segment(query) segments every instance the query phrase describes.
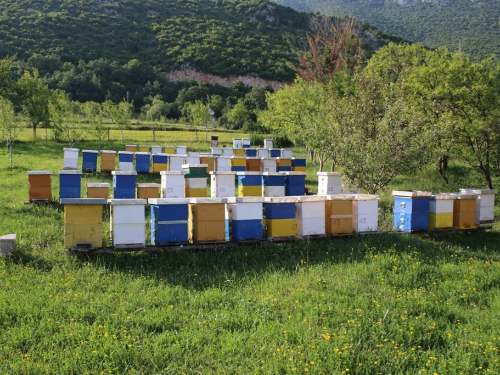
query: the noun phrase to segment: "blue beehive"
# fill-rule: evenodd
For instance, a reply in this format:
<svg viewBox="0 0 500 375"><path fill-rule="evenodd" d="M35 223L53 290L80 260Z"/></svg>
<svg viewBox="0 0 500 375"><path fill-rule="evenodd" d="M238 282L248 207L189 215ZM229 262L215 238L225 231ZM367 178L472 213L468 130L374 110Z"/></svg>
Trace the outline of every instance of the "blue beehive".
<svg viewBox="0 0 500 375"><path fill-rule="evenodd" d="M257 155L257 149L253 148L246 148L245 151L246 157L256 157Z"/></svg>
<svg viewBox="0 0 500 375"><path fill-rule="evenodd" d="M112 171L113 177L113 199L135 199L136 178L137 172L135 171Z"/></svg>
<svg viewBox="0 0 500 375"><path fill-rule="evenodd" d="M141 173L149 173L150 169L150 164L151 154L148 152L137 152L135 153L136 157L136 172Z"/></svg>
<svg viewBox="0 0 500 375"><path fill-rule="evenodd" d="M270 148L272 149L269 149L269 157L271 157L276 158L281 156L281 149L274 148Z"/></svg>
<svg viewBox="0 0 500 375"><path fill-rule="evenodd" d="M82 164L82 171L87 172L95 172L97 171L97 167L98 151L92 150L83 150L82 153L83 157Z"/></svg>
<svg viewBox="0 0 500 375"><path fill-rule="evenodd" d="M263 196L268 197L280 197L285 196L285 174L281 173L273 172L263 172Z"/></svg>
<svg viewBox="0 0 500 375"><path fill-rule="evenodd" d="M305 184L306 172L285 172L286 177L285 180L285 196L301 196L305 195Z"/></svg>
<svg viewBox="0 0 500 375"><path fill-rule="evenodd" d="M81 198L81 177L82 171L76 170L59 170L60 184L60 199L71 198Z"/></svg>
<svg viewBox="0 0 500 375"><path fill-rule="evenodd" d="M226 226L228 227L229 237L229 241L236 243L248 241L257 241L262 240L264 235L263 230L262 218L263 218L263 197L227 197L226 211Z"/></svg>
<svg viewBox="0 0 500 375"><path fill-rule="evenodd" d="M179 198L164 198L162 199L149 199L148 202L151 206L151 244L158 246L174 245L179 244L184 244L188 243L188 207L189 199Z"/></svg>
<svg viewBox="0 0 500 375"><path fill-rule="evenodd" d="M119 164L119 170L122 171L132 171L133 169L133 161L134 153L132 152L124 151L120 151L118 152Z"/></svg>
<svg viewBox="0 0 500 375"><path fill-rule="evenodd" d="M262 196L262 172L237 172L238 188L238 196L242 197L243 196Z"/></svg>
<svg viewBox="0 0 500 375"><path fill-rule="evenodd" d="M431 192L417 191L394 191L391 193L395 196L394 203L394 228L398 231L405 232L428 231L429 227L429 209Z"/></svg>

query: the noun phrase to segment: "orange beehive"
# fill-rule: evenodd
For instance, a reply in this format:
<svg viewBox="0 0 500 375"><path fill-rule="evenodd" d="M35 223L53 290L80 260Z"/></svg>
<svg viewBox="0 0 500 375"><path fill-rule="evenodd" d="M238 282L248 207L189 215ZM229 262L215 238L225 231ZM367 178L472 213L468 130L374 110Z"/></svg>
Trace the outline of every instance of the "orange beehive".
<svg viewBox="0 0 500 375"><path fill-rule="evenodd" d="M86 183L87 193L87 198L97 198L108 199L109 195L109 190L110 184L108 183Z"/></svg>
<svg viewBox="0 0 500 375"><path fill-rule="evenodd" d="M159 196L160 187L161 185L157 183L140 183L136 184L136 198L141 199L150 199L158 198Z"/></svg>
<svg viewBox="0 0 500 375"><path fill-rule="evenodd" d="M330 195L326 196L325 207L325 231L328 236L343 234L349 234L353 232L353 205L354 195L339 194L337 195Z"/></svg>
<svg viewBox="0 0 500 375"><path fill-rule="evenodd" d="M100 171L103 172L110 172L115 170L115 165L116 151L104 150L102 150L100 156L101 154L101 160Z"/></svg>
<svg viewBox="0 0 500 375"><path fill-rule="evenodd" d="M52 171L29 171L27 172L29 184L29 202L40 201L45 201L49 202L52 201L51 181Z"/></svg>
<svg viewBox="0 0 500 375"><path fill-rule="evenodd" d="M198 244L209 243L222 243L226 241L225 198L191 198L188 211L188 238L190 243Z"/></svg>
<svg viewBox="0 0 500 375"><path fill-rule="evenodd" d="M476 229L476 195L472 194L457 194L453 207L453 228L462 230L467 229Z"/></svg>
<svg viewBox="0 0 500 375"><path fill-rule="evenodd" d="M246 171L251 171L260 172L261 170L261 159L257 157L247 157L246 160Z"/></svg>

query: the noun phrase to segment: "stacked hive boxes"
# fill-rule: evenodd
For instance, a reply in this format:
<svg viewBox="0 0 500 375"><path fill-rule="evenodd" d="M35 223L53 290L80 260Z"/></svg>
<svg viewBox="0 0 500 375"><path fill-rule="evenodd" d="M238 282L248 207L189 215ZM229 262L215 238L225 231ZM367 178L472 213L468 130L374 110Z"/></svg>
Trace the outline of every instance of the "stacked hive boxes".
<svg viewBox="0 0 500 375"><path fill-rule="evenodd" d="M266 231L266 237L270 240L287 239L285 238L295 237L297 225L296 223L295 202L297 198L293 197L264 197L263 212L264 224Z"/></svg>
<svg viewBox="0 0 500 375"><path fill-rule="evenodd" d="M194 244L217 243L225 243L228 236L226 225L225 198L190 198L188 213L188 238L190 243Z"/></svg>
<svg viewBox="0 0 500 375"><path fill-rule="evenodd" d="M207 164L185 164L182 166L185 177L185 197L207 197Z"/></svg>
<svg viewBox="0 0 500 375"><path fill-rule="evenodd" d="M112 199L107 202L110 204L110 234L115 248L141 248L145 246L145 206L148 200L142 199Z"/></svg>
<svg viewBox="0 0 500 375"><path fill-rule="evenodd" d="M378 195L364 194L354 194L353 207L353 225L354 231L362 233L367 232L374 232L378 230L378 203L379 197Z"/></svg>
<svg viewBox="0 0 500 375"><path fill-rule="evenodd" d="M148 152L138 152L135 154L136 158L136 172L141 173L149 173L150 169L150 162L151 154Z"/></svg>
<svg viewBox="0 0 500 375"><path fill-rule="evenodd" d="M228 222L227 226L229 227L229 237L230 241L236 243L248 241L255 241L262 240L264 235L262 222L263 218L263 197L233 197L231 198L227 198L226 219Z"/></svg>
<svg viewBox="0 0 500 375"><path fill-rule="evenodd" d="M237 172L238 186L238 197L251 196L262 196L262 176L261 172Z"/></svg>
<svg viewBox="0 0 500 375"><path fill-rule="evenodd" d="M477 228L476 223L476 201L477 195L468 193L461 193L456 195L456 199L454 200L453 219L453 225L454 229L460 230L464 230L473 229Z"/></svg>
<svg viewBox="0 0 500 375"><path fill-rule="evenodd" d="M159 173L163 171L167 171L168 169L168 155L163 153L153 153L152 156L152 169L154 173Z"/></svg>
<svg viewBox="0 0 500 375"><path fill-rule="evenodd" d="M211 177L211 197L215 198L218 197L222 198L225 197L235 197L235 180L236 172L221 172L215 171L210 173Z"/></svg>
<svg viewBox="0 0 500 375"><path fill-rule="evenodd" d="M339 194L335 195L327 195L325 202L325 232L327 236L343 235L352 233L354 228L353 217L353 202L356 196L347 194Z"/></svg>
<svg viewBox="0 0 500 375"><path fill-rule="evenodd" d="M318 180L318 195L324 195L341 194L342 190L341 175L337 172L317 172Z"/></svg>
<svg viewBox="0 0 500 375"><path fill-rule="evenodd" d="M281 197L285 196L285 175L281 173L263 172L262 177L263 181L262 182L263 185L262 190L262 195L265 197Z"/></svg>
<svg viewBox="0 0 500 375"><path fill-rule="evenodd" d="M447 230L453 228L453 211L454 201L456 197L456 194L449 194L441 193L441 194L430 195L429 208L429 230Z"/></svg>
<svg viewBox="0 0 500 375"><path fill-rule="evenodd" d="M158 246L163 246L188 243L188 206L189 200L180 198L165 198L163 199L149 199L148 201L151 206L151 244Z"/></svg>
<svg viewBox="0 0 500 375"><path fill-rule="evenodd" d="M103 207L106 203L106 199L93 199L66 198L60 200L64 207L64 248L102 248L102 215Z"/></svg>
<svg viewBox="0 0 500 375"><path fill-rule="evenodd" d="M297 228L297 235L302 237L315 236L325 236L325 196L301 196L297 198L296 208Z"/></svg>
<svg viewBox="0 0 500 375"><path fill-rule="evenodd" d="M494 210L496 190L488 189L460 189L460 193L470 194L474 194L477 196L476 203L476 222L477 226L484 228L491 228L494 223Z"/></svg>
<svg viewBox="0 0 500 375"><path fill-rule="evenodd" d="M108 150L102 150L100 155L101 157L100 171L103 172L111 172L115 170L115 165L116 151Z"/></svg>
<svg viewBox="0 0 500 375"><path fill-rule="evenodd" d="M133 171L133 166L134 152L120 151L118 153L119 167L119 171Z"/></svg>
<svg viewBox="0 0 500 375"><path fill-rule="evenodd" d="M161 198L185 198L185 179L183 171L160 171L161 179Z"/></svg>

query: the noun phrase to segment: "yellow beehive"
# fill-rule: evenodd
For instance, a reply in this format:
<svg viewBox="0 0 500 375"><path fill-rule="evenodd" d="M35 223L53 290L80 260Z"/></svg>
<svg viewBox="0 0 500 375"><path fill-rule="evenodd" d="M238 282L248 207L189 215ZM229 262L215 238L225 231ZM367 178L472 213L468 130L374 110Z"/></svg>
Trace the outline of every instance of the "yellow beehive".
<svg viewBox="0 0 500 375"><path fill-rule="evenodd" d="M136 184L136 198L139 199L150 199L158 198L159 196L160 187L161 185L157 183L140 183Z"/></svg>
<svg viewBox="0 0 500 375"><path fill-rule="evenodd" d="M241 167L241 169L246 169L246 158L244 157L233 156L232 158L231 156L230 164L231 168L237 167ZM234 171L240 171L242 170L238 169Z"/></svg>
<svg viewBox="0 0 500 375"><path fill-rule="evenodd" d="M101 154L101 160L100 171L103 172L110 172L115 170L115 165L116 151L114 151L102 150L100 156Z"/></svg>
<svg viewBox="0 0 500 375"><path fill-rule="evenodd" d="M262 196L262 186L249 186L239 185L238 188L238 196L241 197L258 196Z"/></svg>
<svg viewBox="0 0 500 375"><path fill-rule="evenodd" d="M125 147L125 151L130 152L137 152L137 145L126 145Z"/></svg>
<svg viewBox="0 0 500 375"><path fill-rule="evenodd" d="M206 164L208 165L207 170L207 172L212 172L217 170L216 165L216 157L214 156L200 156L200 164Z"/></svg>
<svg viewBox="0 0 500 375"><path fill-rule="evenodd" d="M71 248L80 247L91 248L98 248L102 247L102 213L103 207L106 203L106 199L90 199L70 198L68 199L61 199L61 202L64 206L64 248Z"/></svg>
<svg viewBox="0 0 500 375"><path fill-rule="evenodd" d="M306 172L306 167L302 166L293 166L292 169L292 171L302 172Z"/></svg>
<svg viewBox="0 0 500 375"><path fill-rule="evenodd" d="M291 162L291 158L287 158L279 157L280 158L276 158L276 164L277 168L282 167L290 167L290 169L292 165Z"/></svg>
<svg viewBox="0 0 500 375"><path fill-rule="evenodd" d="M266 228L266 236L270 238L288 237L292 237L296 236L297 226L296 219L264 219L264 224Z"/></svg>
<svg viewBox="0 0 500 375"><path fill-rule="evenodd" d="M430 212L429 215L429 230L435 230L441 228L452 228L453 226L453 213L436 213Z"/></svg>
<svg viewBox="0 0 500 375"><path fill-rule="evenodd" d="M438 230L449 229L453 228L453 211L454 201L457 195L458 194L452 194L443 193L431 195L429 202L429 230Z"/></svg>
<svg viewBox="0 0 500 375"><path fill-rule="evenodd" d="M477 228L476 221L476 195L470 194L458 194L454 201L453 214L453 228L462 230L467 229L473 229Z"/></svg>
<svg viewBox="0 0 500 375"><path fill-rule="evenodd" d="M153 172L155 173L159 173L163 171L167 171L168 169L168 164L162 163L153 163Z"/></svg>
<svg viewBox="0 0 500 375"><path fill-rule="evenodd" d="M246 150L242 148L235 148L233 151L233 155L236 156L246 156Z"/></svg>
<svg viewBox="0 0 500 375"><path fill-rule="evenodd" d="M150 152L150 146L148 145L139 145L139 152Z"/></svg>
<svg viewBox="0 0 500 375"><path fill-rule="evenodd" d="M110 184L108 183L88 183L86 184L87 192L87 198L96 198L107 199L109 195L109 190Z"/></svg>
<svg viewBox="0 0 500 375"><path fill-rule="evenodd" d="M353 202L354 196L345 194L341 194L337 195L328 195L325 202L325 231L328 236L353 233Z"/></svg>
<svg viewBox="0 0 500 375"><path fill-rule="evenodd" d="M189 204L188 213L188 239L190 243L198 244L203 243L221 243L226 241L225 204L225 198L192 198Z"/></svg>
<svg viewBox="0 0 500 375"><path fill-rule="evenodd" d="M164 153L167 154L175 154L176 152L176 147L174 146L164 146Z"/></svg>
<svg viewBox="0 0 500 375"><path fill-rule="evenodd" d="M185 197L188 198L198 198L207 197L207 188L185 188Z"/></svg>

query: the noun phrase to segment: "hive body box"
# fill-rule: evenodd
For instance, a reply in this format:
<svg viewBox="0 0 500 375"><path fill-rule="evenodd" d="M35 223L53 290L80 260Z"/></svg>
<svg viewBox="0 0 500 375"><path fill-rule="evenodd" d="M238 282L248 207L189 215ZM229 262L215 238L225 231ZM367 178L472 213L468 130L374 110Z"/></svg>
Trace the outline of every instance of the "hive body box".
<svg viewBox="0 0 500 375"><path fill-rule="evenodd" d="M263 181L262 182L263 186L262 191L262 195L265 197L285 197L285 176L283 173L271 172L263 172L262 177Z"/></svg>
<svg viewBox="0 0 500 375"><path fill-rule="evenodd" d="M233 149L238 149L242 148L242 142L241 138L233 138Z"/></svg>
<svg viewBox="0 0 500 375"><path fill-rule="evenodd" d="M261 171L264 172L272 172L272 173L276 172L276 158L264 157L262 158L261 159Z"/></svg>
<svg viewBox="0 0 500 375"><path fill-rule="evenodd" d="M108 150L102 150L100 155L101 157L100 171L103 172L111 172L115 170L115 165L116 151Z"/></svg>
<svg viewBox="0 0 500 375"><path fill-rule="evenodd" d="M103 206L107 203L106 199L91 198L89 199L71 198L61 199L61 202L64 206L64 247L68 249L75 248L87 248L89 249L102 247L102 216Z"/></svg>
<svg viewBox="0 0 500 375"><path fill-rule="evenodd" d="M246 149L249 148L250 148L251 144L251 139L249 138L242 138L242 148Z"/></svg>
<svg viewBox="0 0 500 375"><path fill-rule="evenodd" d="M155 183L139 183L137 184L136 185L136 198L141 199L150 199L148 198L154 199L159 197L159 193L161 184Z"/></svg>
<svg viewBox="0 0 500 375"><path fill-rule="evenodd" d="M158 246L178 245L188 243L188 206L189 200L181 198L167 198L165 199L149 199L148 201L151 206L151 244Z"/></svg>
<svg viewBox="0 0 500 375"><path fill-rule="evenodd" d="M15 251L16 247L16 234L9 234L0 237L0 248L2 257L6 257L9 256Z"/></svg>
<svg viewBox="0 0 500 375"><path fill-rule="evenodd" d="M218 172L230 172L231 170L231 157L229 156L219 156L218 158L217 156L216 167Z"/></svg>
<svg viewBox="0 0 500 375"><path fill-rule="evenodd" d="M460 189L460 193L471 194L477 194L476 205L476 222L477 226L484 228L491 228L494 223L494 211L496 190L488 189Z"/></svg>
<svg viewBox="0 0 500 375"><path fill-rule="evenodd" d="M342 188L341 177L340 173L336 172L317 172L318 180L318 195L325 195L342 194Z"/></svg>
<svg viewBox="0 0 500 375"><path fill-rule="evenodd" d="M233 148L225 148L225 146L222 150L222 155L225 156L232 156L234 155L234 151Z"/></svg>
<svg viewBox="0 0 500 375"><path fill-rule="evenodd" d="M135 197L136 179L137 171L112 171L113 179L113 199L134 199Z"/></svg>
<svg viewBox="0 0 500 375"><path fill-rule="evenodd" d="M210 183L211 191L211 197L214 198L235 197L235 182L236 172L210 172L211 177L211 185Z"/></svg>
<svg viewBox="0 0 500 375"><path fill-rule="evenodd" d="M87 172L95 172L97 171L97 167L98 151L92 150L83 150L82 153L82 171Z"/></svg>
<svg viewBox="0 0 500 375"><path fill-rule="evenodd" d="M217 156L221 156L222 154L222 147L211 147L211 151L212 155Z"/></svg>
<svg viewBox="0 0 500 375"><path fill-rule="evenodd" d="M187 152L187 146L177 146L176 150L176 154L185 155Z"/></svg>
<svg viewBox="0 0 500 375"><path fill-rule="evenodd" d="M236 172L244 172L246 169L246 159L245 157L233 156L230 160L231 171Z"/></svg>
<svg viewBox="0 0 500 375"><path fill-rule="evenodd" d="M119 167L119 171L133 171L133 164L134 152L120 151L118 153Z"/></svg>
<svg viewBox="0 0 500 375"><path fill-rule="evenodd" d="M246 148L245 151L245 155L247 158L250 157L257 157L257 149L253 148Z"/></svg>
<svg viewBox="0 0 500 375"><path fill-rule="evenodd" d="M207 170L208 164L185 164L182 166L185 177L185 197L207 197Z"/></svg>
<svg viewBox="0 0 500 375"><path fill-rule="evenodd" d="M470 194L462 193L456 195L456 199L454 201L454 208L453 225L454 229L460 230L477 229L476 220L476 202L477 194Z"/></svg>
<svg viewBox="0 0 500 375"><path fill-rule="evenodd" d="M379 197L378 195L364 194L355 194L353 202L353 228L355 232L374 232L378 230L378 203Z"/></svg>
<svg viewBox="0 0 500 375"><path fill-rule="evenodd" d="M226 211L226 220L228 221L229 233L229 237L230 241L236 243L248 241L258 241L262 240L264 235L262 222L263 216L263 197L234 197L232 198L227 198Z"/></svg>
<svg viewBox="0 0 500 375"><path fill-rule="evenodd" d="M188 211L188 238L190 243L194 244L217 243L225 243L228 236L225 217L225 198L191 198Z"/></svg>
<svg viewBox="0 0 500 375"><path fill-rule="evenodd" d="M168 155L163 153L155 153L157 154L152 154L152 169L154 173L159 173L162 171L167 171L168 169Z"/></svg>
<svg viewBox="0 0 500 375"><path fill-rule="evenodd" d="M238 186L238 196L241 197L255 196L260 197L262 196L262 172L237 172Z"/></svg>
<svg viewBox="0 0 500 375"><path fill-rule="evenodd" d="M291 159L293 155L293 153L292 149L288 149L285 148L281 149L281 157L285 158L289 158Z"/></svg>
<svg viewBox="0 0 500 375"><path fill-rule="evenodd" d="M276 158L280 157L281 155L281 149L274 148L270 148L269 151L269 157Z"/></svg>
<svg viewBox="0 0 500 375"><path fill-rule="evenodd" d="M151 148L151 153L154 154L158 154L162 153L162 146L156 145L152 145Z"/></svg>
<svg viewBox="0 0 500 375"><path fill-rule="evenodd" d="M176 154L176 147L174 146L164 146L163 150L165 151L163 152L170 155L171 154Z"/></svg>
<svg viewBox="0 0 500 375"><path fill-rule="evenodd" d="M133 152L133 153L137 152L137 145L126 145L125 147L125 151L129 152Z"/></svg>
<svg viewBox="0 0 500 375"><path fill-rule="evenodd" d="M51 179L52 171L27 171L29 186L29 202L42 201L52 202Z"/></svg>
<svg viewBox="0 0 500 375"><path fill-rule="evenodd" d="M301 196L297 198L296 207L297 229L297 235L302 237L315 236L324 236L326 232L325 229L325 196Z"/></svg>
<svg viewBox="0 0 500 375"><path fill-rule="evenodd" d="M138 152L135 154L136 158L136 172L141 173L149 173L150 169L150 164L151 154L147 152Z"/></svg>
<svg viewBox="0 0 500 375"><path fill-rule="evenodd" d="M327 236L343 235L348 234L352 234L354 229L353 216L353 201L356 197L354 195L344 194L338 194L334 195L326 195L325 208L325 232Z"/></svg>
<svg viewBox="0 0 500 375"><path fill-rule="evenodd" d="M233 155L236 156L242 157L246 157L246 152L245 150L240 148L241 149L233 149Z"/></svg>
<svg viewBox="0 0 500 375"><path fill-rule="evenodd" d="M60 188L60 199L67 198L81 198L81 180L82 170L59 170Z"/></svg>
<svg viewBox="0 0 500 375"><path fill-rule="evenodd" d="M217 135L211 135L211 147L218 147L218 142L219 136Z"/></svg>
<svg viewBox="0 0 500 375"><path fill-rule="evenodd" d="M247 157L246 160L246 171L260 172L261 170L261 159L256 157Z"/></svg>
<svg viewBox="0 0 500 375"><path fill-rule="evenodd" d="M209 155L203 155L201 156L200 157L200 164L206 164L207 166L207 172L217 171L216 164L217 160L215 156Z"/></svg>
<svg viewBox="0 0 500 375"><path fill-rule="evenodd" d="M75 148L64 148L63 150L64 152L63 169L70 170L74 170L78 169L78 163L79 149Z"/></svg>
<svg viewBox="0 0 500 375"><path fill-rule="evenodd" d="M185 155L183 154L181 155L179 154L169 155L169 171L182 171L182 165L185 164Z"/></svg>
<svg viewBox="0 0 500 375"><path fill-rule="evenodd" d="M273 140L271 139L264 139L264 148L269 149L273 148Z"/></svg>
<svg viewBox="0 0 500 375"><path fill-rule="evenodd" d="M429 201L429 230L445 230L453 228L453 202L456 197L456 194L436 194L430 196Z"/></svg>
<svg viewBox="0 0 500 375"><path fill-rule="evenodd" d="M300 196L305 195L305 184L306 172L285 172L285 196Z"/></svg>
<svg viewBox="0 0 500 375"><path fill-rule="evenodd" d="M296 236L296 232L297 228L295 203L298 198L292 197L265 197L263 205L263 214L266 237L270 240L275 240L284 239Z"/></svg>
<svg viewBox="0 0 500 375"><path fill-rule="evenodd" d="M115 248L143 248L145 245L145 206L148 200L142 199L112 199L107 201L110 205L110 234Z"/></svg>
<svg viewBox="0 0 500 375"><path fill-rule="evenodd" d="M164 171L160 172L161 178L161 198L185 198L185 179L183 171Z"/></svg>
<svg viewBox="0 0 500 375"><path fill-rule="evenodd" d="M306 159L304 158L293 157L291 160L292 167L292 171L301 172L306 172Z"/></svg>
<svg viewBox="0 0 500 375"><path fill-rule="evenodd" d="M148 145L139 145L139 152L150 152L150 146Z"/></svg>
<svg viewBox="0 0 500 375"><path fill-rule="evenodd" d="M392 194L394 197L394 213L393 228L398 231L405 232L428 231L429 227L429 199L432 194L431 192L419 191L393 191Z"/></svg>
<svg viewBox="0 0 500 375"><path fill-rule="evenodd" d="M291 158L276 157L276 166L277 172L290 172L292 171L291 162Z"/></svg>
<svg viewBox="0 0 500 375"><path fill-rule="evenodd" d="M108 183L86 183L87 194L86 197L89 198L96 198L107 199L109 194L109 190L110 184Z"/></svg>
<svg viewBox="0 0 500 375"><path fill-rule="evenodd" d="M185 159L185 164L201 164L200 159L200 155L197 153L191 153L187 155Z"/></svg>
<svg viewBox="0 0 500 375"><path fill-rule="evenodd" d="M258 148L257 151L257 157L262 158L267 158L269 154L268 149L266 148Z"/></svg>

